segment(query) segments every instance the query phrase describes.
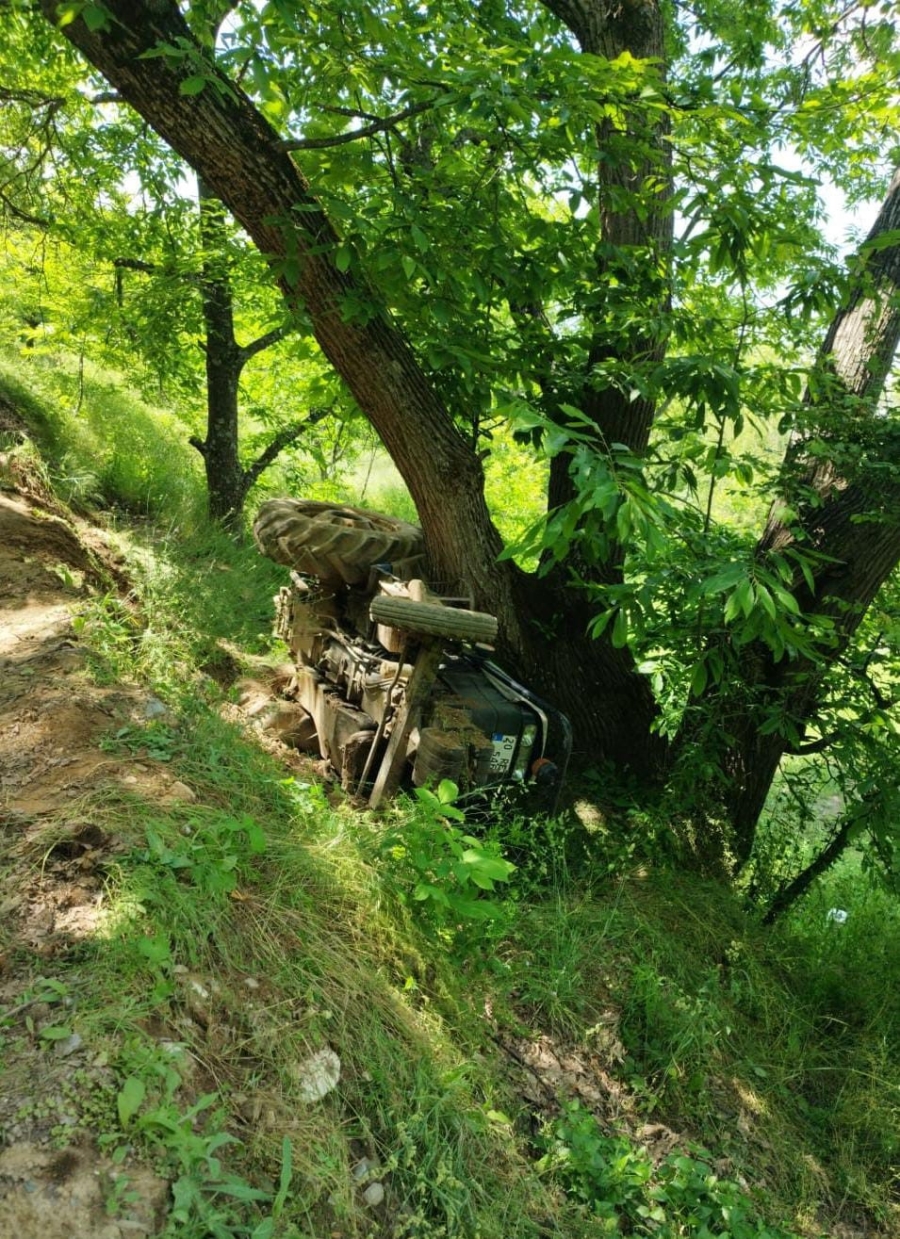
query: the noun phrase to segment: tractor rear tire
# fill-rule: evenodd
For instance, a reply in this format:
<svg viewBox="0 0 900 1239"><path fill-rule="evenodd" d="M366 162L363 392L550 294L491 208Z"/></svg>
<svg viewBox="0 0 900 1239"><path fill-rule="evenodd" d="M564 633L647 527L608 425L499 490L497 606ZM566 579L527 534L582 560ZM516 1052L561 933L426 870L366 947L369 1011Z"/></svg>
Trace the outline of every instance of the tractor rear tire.
<svg viewBox="0 0 900 1239"><path fill-rule="evenodd" d="M390 516L345 505L283 498L269 501L261 506L253 528L254 538L261 552L275 562L286 565L303 574L313 576L332 586L365 584L373 566L380 563L393 564L424 555L424 539L419 527Z"/></svg>

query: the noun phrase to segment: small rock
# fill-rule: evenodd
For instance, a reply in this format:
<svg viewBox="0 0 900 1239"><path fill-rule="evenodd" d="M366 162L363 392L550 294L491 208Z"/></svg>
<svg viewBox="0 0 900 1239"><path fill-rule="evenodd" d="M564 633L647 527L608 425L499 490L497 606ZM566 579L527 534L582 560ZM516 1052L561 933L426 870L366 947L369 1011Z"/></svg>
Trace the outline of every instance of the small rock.
<svg viewBox="0 0 900 1239"><path fill-rule="evenodd" d="M354 1166L351 1171L352 1177L355 1182L361 1182L368 1174L371 1168L371 1164L367 1158L361 1158Z"/></svg>
<svg viewBox="0 0 900 1239"><path fill-rule="evenodd" d="M165 799L169 799L189 803L194 803L197 799L197 794L187 785L180 781L176 781L171 784Z"/></svg>
<svg viewBox="0 0 900 1239"><path fill-rule="evenodd" d="M73 1033L69 1037L55 1043L54 1050L56 1056L62 1058L67 1057L79 1050L83 1043L82 1037L78 1033Z"/></svg>
<svg viewBox="0 0 900 1239"><path fill-rule="evenodd" d="M270 707L273 703L271 697L267 694L243 694L242 692L238 702L245 710L249 717L257 717Z"/></svg>
<svg viewBox="0 0 900 1239"><path fill-rule="evenodd" d="M260 988L260 982L255 977L249 976L244 978L244 985L251 990L256 990Z"/></svg>
<svg viewBox="0 0 900 1239"><path fill-rule="evenodd" d="M135 775L131 774L125 776L122 781L126 784L133 785L138 783L138 779Z"/></svg>
<svg viewBox="0 0 900 1239"><path fill-rule="evenodd" d="M385 1190L382 1184L376 1181L370 1184L363 1193L363 1199L366 1205L371 1208L377 1207L383 1202L385 1195Z"/></svg>
<svg viewBox="0 0 900 1239"><path fill-rule="evenodd" d="M308 1102L316 1101L324 1097L336 1087L340 1079L341 1063L338 1055L329 1049L323 1049L296 1066L294 1073L299 1082L299 1091L301 1099Z"/></svg>
<svg viewBox="0 0 900 1239"><path fill-rule="evenodd" d="M160 718L168 712L165 704L155 697L151 697L145 702L143 710L144 715L147 719Z"/></svg>

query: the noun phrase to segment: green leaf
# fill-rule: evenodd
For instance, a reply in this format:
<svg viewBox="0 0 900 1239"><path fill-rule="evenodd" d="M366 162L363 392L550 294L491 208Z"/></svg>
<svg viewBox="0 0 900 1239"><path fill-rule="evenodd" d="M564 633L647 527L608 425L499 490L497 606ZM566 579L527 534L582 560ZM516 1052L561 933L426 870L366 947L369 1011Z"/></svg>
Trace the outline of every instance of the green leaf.
<svg viewBox="0 0 900 1239"><path fill-rule="evenodd" d="M418 902L423 902L426 900L431 899L438 903L446 905L448 901L447 894L439 887L433 884L424 882L420 882L413 888L413 899Z"/></svg>
<svg viewBox="0 0 900 1239"><path fill-rule="evenodd" d="M765 585L757 584L756 589L757 602L770 619L774 620L776 617L776 609L774 600L769 590Z"/></svg>
<svg viewBox="0 0 900 1239"><path fill-rule="evenodd" d="M515 867L512 863L497 857L486 856L484 852L474 849L468 849L462 856L463 863L471 867L473 871L473 880L475 869L480 874L492 880L499 881L507 881Z"/></svg>
<svg viewBox="0 0 900 1239"><path fill-rule="evenodd" d="M782 609L793 615L800 616L800 608L795 596L788 591L780 587L775 587L773 591L775 598Z"/></svg>
<svg viewBox="0 0 900 1239"><path fill-rule="evenodd" d="M631 535L633 526L632 517L632 507L630 503L626 501L621 504L616 515L616 532L617 540L621 543L627 542Z"/></svg>
<svg viewBox="0 0 900 1239"><path fill-rule="evenodd" d="M108 29L110 25L110 15L105 6L96 4L86 4L81 14L83 20L89 31L93 32Z"/></svg>
<svg viewBox="0 0 900 1239"><path fill-rule="evenodd" d="M145 936L138 939L137 944L138 952L152 964L156 966L160 966L170 961L171 957L170 943L166 935L161 934L153 937Z"/></svg>
<svg viewBox="0 0 900 1239"><path fill-rule="evenodd" d="M146 1093L146 1087L143 1081L137 1076L130 1076L125 1081L117 1096L117 1109L120 1123L124 1128L138 1111L144 1100Z"/></svg>
<svg viewBox="0 0 900 1239"><path fill-rule="evenodd" d="M50 1041L60 1041L72 1036L72 1029L67 1025L50 1025L41 1029L39 1036L43 1039Z"/></svg>
<svg viewBox="0 0 900 1239"><path fill-rule="evenodd" d="M452 780L446 779L442 779L438 785L436 791L437 797L442 805L446 805L453 804L458 796L459 792L459 788Z"/></svg>
<svg viewBox="0 0 900 1239"><path fill-rule="evenodd" d="M182 81L179 86L179 93L183 96L192 96L200 94L206 87L208 80L205 76L199 75L192 75Z"/></svg>
<svg viewBox="0 0 900 1239"><path fill-rule="evenodd" d="M707 596L734 588L741 580L746 579L745 567L741 564L732 564L712 576L702 583L699 591L702 595Z"/></svg>
<svg viewBox="0 0 900 1239"><path fill-rule="evenodd" d="M58 6L57 13L59 27L63 28L77 19L85 6L83 3L71 3Z"/></svg>
<svg viewBox="0 0 900 1239"><path fill-rule="evenodd" d="M692 673L690 685L690 691L692 696L699 697L704 693L708 680L708 673L705 661L702 660L695 665Z"/></svg>
<svg viewBox="0 0 900 1239"><path fill-rule="evenodd" d="M468 898L454 894L449 903L454 914L478 920L490 920L498 915L498 905L488 900Z"/></svg>
<svg viewBox="0 0 900 1239"><path fill-rule="evenodd" d="M289 1193L293 1173L292 1166L292 1144L290 1138L285 1136L282 1143L282 1164L278 1191L272 1206L272 1216L276 1219L280 1216Z"/></svg>
<svg viewBox="0 0 900 1239"><path fill-rule="evenodd" d="M628 637L628 618L624 608L617 609L611 640L613 647L617 648L621 648L626 645Z"/></svg>
<svg viewBox="0 0 900 1239"><path fill-rule="evenodd" d="M736 589L727 599L724 610L724 620L726 624L732 622L741 611L740 603Z"/></svg>
<svg viewBox="0 0 900 1239"><path fill-rule="evenodd" d="M346 272L350 266L352 257L352 253L349 247L345 245L340 245L335 252L335 265L339 271Z"/></svg>
<svg viewBox="0 0 900 1239"><path fill-rule="evenodd" d="M416 271L417 264L415 260L409 256L405 255L401 258L401 264L408 279L412 279Z"/></svg>
<svg viewBox="0 0 900 1239"><path fill-rule="evenodd" d="M745 578L737 588L735 592L736 605L740 608L746 618L748 618L752 612L756 599L756 591L753 583L749 578Z"/></svg>

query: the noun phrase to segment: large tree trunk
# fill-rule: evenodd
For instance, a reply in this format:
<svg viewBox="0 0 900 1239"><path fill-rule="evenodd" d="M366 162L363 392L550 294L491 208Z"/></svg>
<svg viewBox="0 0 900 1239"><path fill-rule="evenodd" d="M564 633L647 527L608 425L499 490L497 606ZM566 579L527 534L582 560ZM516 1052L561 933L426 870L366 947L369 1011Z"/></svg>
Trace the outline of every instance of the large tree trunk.
<svg viewBox="0 0 900 1239"><path fill-rule="evenodd" d="M673 233L671 145L666 141L670 123L664 108L655 117L640 100L628 111L624 129L607 120L597 127L597 183L600 232L597 246L596 327L578 401L583 411L593 419L605 445L621 444L638 456L647 448L655 413L652 400L597 381L598 366L613 360L631 365L659 361L665 353L665 324L670 303L670 269ZM601 0L543 0L576 36L583 53L614 61L624 53L653 64L660 85L665 78L665 20L657 0L627 0L615 7ZM549 503L552 508L574 497L565 455L552 461ZM600 575L605 579L619 579L621 554ZM609 322L626 322L629 327L611 332ZM614 300L620 313L610 313ZM645 330L636 329L634 323L645 323Z"/></svg>
<svg viewBox="0 0 900 1239"><path fill-rule="evenodd" d="M827 557L814 567L814 593L798 571L793 591L804 614L826 616L833 624L833 640L817 662L804 657L776 662L768 650L755 645L740 656L741 681L722 693L740 706L731 712L726 729L731 738L724 765L729 785L726 799L734 831L738 858L745 861L752 848L756 823L788 742L785 730L764 736L758 730L763 713L775 709L800 734L815 714L828 671L852 637L882 584L900 561L900 428L877 410L900 338L900 244L890 239L900 228L900 169L859 256L859 272L846 305L835 316L816 361L805 399L804 428L788 452L781 497L773 506L757 551L759 559L795 546ZM790 523L783 518L787 508L798 514Z"/></svg>
<svg viewBox="0 0 900 1239"><path fill-rule="evenodd" d="M658 773L664 747L649 734L656 707L645 681L636 674L629 651L587 639L585 603L561 582L533 582L510 562L497 562L502 543L486 507L481 463L424 373L406 339L396 330L374 289L362 277L337 269L334 258L339 238L277 134L241 90L211 63L172 2L160 0L149 6L129 0L109 0L107 28L92 31L77 17L62 30L114 87L195 170L228 207L272 265L273 273L293 310L308 317L318 343L366 414L408 485L419 513L436 579L471 593L477 606L497 614L501 627L500 652L573 717L580 745L598 759L605 758L649 776ZM209 84L198 94L181 94L178 87L204 63ZM190 50L190 56L146 56L162 45ZM42 0L42 11L55 22L56 0Z"/></svg>

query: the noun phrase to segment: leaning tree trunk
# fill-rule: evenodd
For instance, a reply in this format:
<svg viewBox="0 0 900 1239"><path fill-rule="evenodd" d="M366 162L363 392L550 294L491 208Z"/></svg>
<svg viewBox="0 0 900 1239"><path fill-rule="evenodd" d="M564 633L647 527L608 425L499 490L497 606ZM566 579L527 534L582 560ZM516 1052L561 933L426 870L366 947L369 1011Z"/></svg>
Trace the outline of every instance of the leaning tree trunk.
<svg viewBox="0 0 900 1239"><path fill-rule="evenodd" d="M69 22L62 31L114 87L197 172L227 206L268 260L289 305L307 315L318 343L370 421L410 489L424 529L429 554L437 579L470 591L477 606L497 613L501 628L500 650L573 717L582 746L594 754L651 776L665 752L650 730L656 709L645 681L636 673L629 651L585 637L584 603L561 583L534 583L511 562L497 562L502 543L485 504L482 466L471 445L458 432L449 412L366 278L338 269L334 258L340 239L277 134L244 93L211 62L171 0L142 4L132 0L108 0L103 9L110 17L105 29L91 31L80 17ZM208 84L199 94L180 94L182 81L197 74L201 64ZM48 20L56 21L56 0L40 0ZM182 50L176 55L146 57L162 45Z"/></svg>
<svg viewBox="0 0 900 1239"><path fill-rule="evenodd" d="M882 584L900 561L900 428L877 410L900 338L900 184L899 169L859 258L858 273L846 304L834 317L818 355L804 402L805 429L789 450L785 465L781 499L773 505L757 554L760 559L792 547L808 549L824 557L813 570L815 589L811 592L800 571L792 589L803 614L826 616L833 624L833 639L818 661L804 658L776 662L769 651L757 645L741 654L740 708L733 710L727 727L732 738L723 766L730 786L726 797L739 861L749 857L758 819L788 741L783 731L769 735L759 733L761 717L775 709L799 732L814 718L827 672L855 632ZM798 513L790 523L783 518L787 507ZM735 702L734 686L725 692ZM816 439L815 455L807 446Z"/></svg>

